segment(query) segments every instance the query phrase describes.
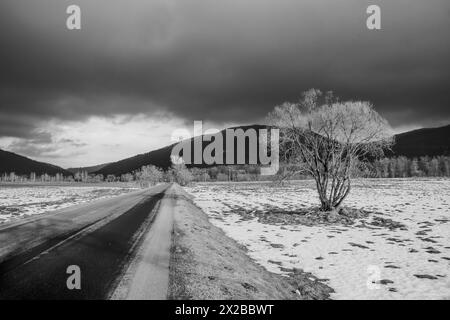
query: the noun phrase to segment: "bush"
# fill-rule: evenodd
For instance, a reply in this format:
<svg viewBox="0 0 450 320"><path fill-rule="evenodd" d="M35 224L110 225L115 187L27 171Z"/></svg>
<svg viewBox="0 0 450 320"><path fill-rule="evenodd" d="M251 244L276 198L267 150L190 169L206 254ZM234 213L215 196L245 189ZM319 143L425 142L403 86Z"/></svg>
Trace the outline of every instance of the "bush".
<svg viewBox="0 0 450 320"><path fill-rule="evenodd" d="M149 166L143 166L139 171L135 172L136 180L139 184L141 188L148 188L148 187L156 184L159 182L163 181L163 174L162 170L152 165L147 165Z"/></svg>

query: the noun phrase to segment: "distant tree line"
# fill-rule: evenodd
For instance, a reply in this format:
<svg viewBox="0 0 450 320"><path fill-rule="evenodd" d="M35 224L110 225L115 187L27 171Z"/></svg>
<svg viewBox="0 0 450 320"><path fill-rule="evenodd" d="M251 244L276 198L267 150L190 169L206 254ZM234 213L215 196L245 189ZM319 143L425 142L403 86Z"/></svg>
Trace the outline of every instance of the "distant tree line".
<svg viewBox="0 0 450 320"><path fill-rule="evenodd" d="M399 178L422 177L450 177L450 157L446 156L430 157L426 156L412 159L402 156L399 157L383 158L367 163L360 163L355 166L352 173L352 177L369 178ZM298 174L290 179L307 179L312 178L306 174ZM279 176L283 176L283 171L293 169L288 169L286 165L281 165L280 168Z"/></svg>
<svg viewBox="0 0 450 320"><path fill-rule="evenodd" d="M110 174L105 176L101 174L90 174L86 171L80 171L71 176L64 176L59 173L53 176L46 174L38 175L34 173L27 175L18 175L13 172L9 173L3 173L0 177L0 182L37 182L41 183L68 182L98 183L103 182L119 182L136 183L141 187L148 187L161 182L176 182L182 185L187 185L192 182L239 181L258 181L264 179L276 179L276 177L261 176L259 167L255 165L217 166L206 168L188 168L183 164L177 164L165 171L152 165L144 166L138 170L118 176ZM363 166L357 166L357 170L353 175L366 178L397 178L420 177L450 177L450 157L446 156L410 158L402 157L384 158L376 160ZM291 179L307 179L312 177L302 174L298 174ZM282 165L279 174L281 176L284 169Z"/></svg>
<svg viewBox="0 0 450 320"><path fill-rule="evenodd" d="M62 174L58 173L52 176L46 173L39 175L33 172L28 175L18 174L14 172L4 173L0 176L0 182L53 182L74 181L72 176L67 177Z"/></svg>
<svg viewBox="0 0 450 320"><path fill-rule="evenodd" d="M232 166L217 166L206 168L190 168L194 181L202 182L215 181L256 181L261 180L260 172L260 168L256 165L236 165Z"/></svg>
<svg viewBox="0 0 450 320"><path fill-rule="evenodd" d="M137 181L140 186L144 188L162 182L175 182L183 186L186 186L194 180L193 176L191 172L182 162L178 164L173 164L169 169L165 171L152 165L144 166L138 170L134 172L134 180Z"/></svg>
<svg viewBox="0 0 450 320"><path fill-rule="evenodd" d="M385 158L377 160L369 164L364 168L360 172L363 177L384 178L395 178L418 177L450 177L450 157L446 156L430 157L427 156L423 157L410 159L403 156L399 157Z"/></svg>
<svg viewBox="0 0 450 320"><path fill-rule="evenodd" d="M64 176L60 173L53 176L47 174L37 175L34 172L29 175L18 175L14 173L5 173L0 176L0 181L5 182L77 182L89 183L110 182L134 182L143 187L149 186L161 182L176 182L182 185L186 185L193 181L198 182L223 181L255 181L260 180L260 170L258 166L254 165L217 166L206 168L188 168L183 164L177 164L164 171L156 166L150 165L144 166L134 172L115 176L117 175L110 174L106 175L100 174L90 174L83 170L75 172L73 176Z"/></svg>

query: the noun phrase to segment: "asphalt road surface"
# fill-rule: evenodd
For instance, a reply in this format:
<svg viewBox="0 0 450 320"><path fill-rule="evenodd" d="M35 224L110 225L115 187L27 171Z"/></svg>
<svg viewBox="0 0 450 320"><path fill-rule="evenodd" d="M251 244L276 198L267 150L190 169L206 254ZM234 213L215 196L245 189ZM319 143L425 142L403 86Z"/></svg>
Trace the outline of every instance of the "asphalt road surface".
<svg viewBox="0 0 450 320"><path fill-rule="evenodd" d="M133 283L130 268L138 274L145 273L145 277L152 277L151 273L145 272L154 260L160 264L161 260L152 257L162 255L167 258L170 242L171 223L169 214L160 220L158 228L153 228L153 223L158 215L160 204L169 186L163 185L148 190L59 211L55 214L46 215L17 224L0 228L0 299L108 299L125 283L124 274L131 278L129 283ZM67 273L67 268L73 265L80 267L81 289L68 289L67 280L71 275ZM136 299L151 297L152 287L142 288L131 296ZM159 239L159 245L152 248L152 238ZM158 292L158 297L164 297L164 293ZM161 249L162 244L164 252L153 252Z"/></svg>

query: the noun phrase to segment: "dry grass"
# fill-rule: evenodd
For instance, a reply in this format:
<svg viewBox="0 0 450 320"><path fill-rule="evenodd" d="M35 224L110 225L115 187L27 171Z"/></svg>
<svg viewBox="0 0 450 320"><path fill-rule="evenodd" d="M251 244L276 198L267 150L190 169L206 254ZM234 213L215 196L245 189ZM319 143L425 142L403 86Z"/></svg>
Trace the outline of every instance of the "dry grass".
<svg viewBox="0 0 450 320"><path fill-rule="evenodd" d="M234 299L238 300L249 299L265 299L274 300L297 299L326 299L332 289L321 283L310 279L299 273L290 277L284 277L269 272L246 255L245 249L224 234L223 231L212 225L208 220L206 214L193 204L187 195L177 198L175 206L174 233L172 242L170 268L169 299L193 299L197 300L210 299Z"/></svg>

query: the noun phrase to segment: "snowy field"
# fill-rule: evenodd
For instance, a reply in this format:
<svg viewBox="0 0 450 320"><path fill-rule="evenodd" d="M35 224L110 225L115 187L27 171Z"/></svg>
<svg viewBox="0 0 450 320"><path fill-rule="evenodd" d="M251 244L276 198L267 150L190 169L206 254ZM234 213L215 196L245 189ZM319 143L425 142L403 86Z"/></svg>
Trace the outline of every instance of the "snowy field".
<svg viewBox="0 0 450 320"><path fill-rule="evenodd" d="M212 223L224 230L226 234L246 247L251 257L270 271L282 274L293 268L302 269L321 279L337 292L331 295L333 299L450 299L450 180L430 179L356 180L352 193L345 204L350 207L367 209L378 213L357 221L351 226L325 224L312 226L265 222L255 217L252 213L294 212L302 208L317 206L318 202L313 183L309 181L293 182L281 187L266 183L199 184L186 190L195 196L194 202L208 214ZM402 223L406 228L392 228L372 225L375 216Z"/></svg>
<svg viewBox="0 0 450 320"><path fill-rule="evenodd" d="M90 201L97 199L113 197L125 193L136 190L132 188L110 187L62 186L0 186L0 224L9 221L32 215L40 214L44 212L65 208L73 205Z"/></svg>

